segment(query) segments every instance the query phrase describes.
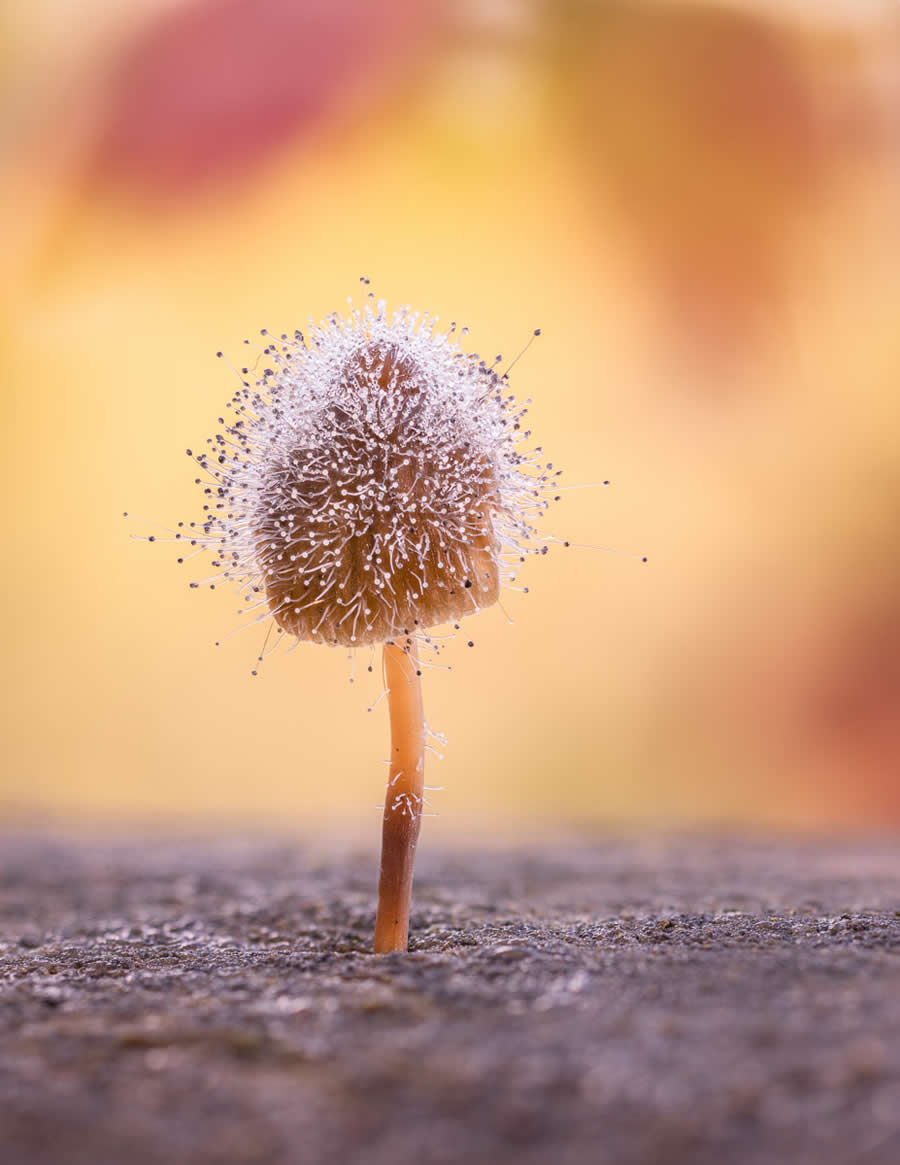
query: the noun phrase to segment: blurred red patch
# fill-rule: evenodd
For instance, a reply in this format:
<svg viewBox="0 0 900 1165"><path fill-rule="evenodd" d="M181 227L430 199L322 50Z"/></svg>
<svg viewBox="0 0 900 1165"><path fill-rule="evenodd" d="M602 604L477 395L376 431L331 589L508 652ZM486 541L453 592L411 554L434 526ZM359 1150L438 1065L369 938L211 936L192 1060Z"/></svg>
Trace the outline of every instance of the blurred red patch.
<svg viewBox="0 0 900 1165"><path fill-rule="evenodd" d="M854 74L853 54L839 38L787 29L759 14L696 4L623 3L598 6L573 0L584 24L580 41L569 40L570 72L564 82L589 175L624 218L647 266L650 285L675 333L705 354L743 352L767 321L776 319L800 233L819 206L843 156L856 147L846 139L847 118L860 128L872 112Z"/></svg>
<svg viewBox="0 0 900 1165"><path fill-rule="evenodd" d="M813 661L801 723L808 730L810 751L821 754L831 768L866 789L869 797L892 823L900 820L900 616L893 602L880 607L850 608L827 634L820 659Z"/></svg>
<svg viewBox="0 0 900 1165"><path fill-rule="evenodd" d="M433 25L436 6L431 0L196 0L167 14L138 38L120 71L98 157L102 174L123 178L148 193L176 197L220 181L250 174L283 143L311 132L396 83L399 65L405 81L416 71Z"/></svg>
<svg viewBox="0 0 900 1165"><path fill-rule="evenodd" d="M900 616L896 601L897 573L889 571L883 579L833 597L822 608L798 613L792 602L780 607L777 596L764 590L763 609L749 615L746 627L739 630L725 658L725 671L711 671L707 693L711 715L723 726L735 750L750 749L761 772L776 773L793 805L804 806L809 820L883 825L900 823Z"/></svg>

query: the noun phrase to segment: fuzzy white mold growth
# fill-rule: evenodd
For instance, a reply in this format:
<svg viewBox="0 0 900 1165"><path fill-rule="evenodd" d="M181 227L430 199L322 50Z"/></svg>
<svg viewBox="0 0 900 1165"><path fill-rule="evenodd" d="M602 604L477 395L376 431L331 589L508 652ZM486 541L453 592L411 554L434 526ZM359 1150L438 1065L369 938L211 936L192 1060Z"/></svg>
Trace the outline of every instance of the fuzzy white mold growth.
<svg viewBox="0 0 900 1165"><path fill-rule="evenodd" d="M364 306L277 340L267 335L261 358L271 364L254 383L246 378L228 406L234 416L194 459L204 471L205 519L181 537L199 549L211 549L219 573L204 583L234 582L273 616L280 629L299 640L354 647L412 636L431 626L452 621L496 602L501 584L512 582L526 555L547 552L535 523L551 503L557 470L542 460L541 448L526 448L530 435L523 422L528 408L508 393L508 374L459 348L456 325L439 332L436 319L401 307L388 318L383 304L370 298Z"/></svg>

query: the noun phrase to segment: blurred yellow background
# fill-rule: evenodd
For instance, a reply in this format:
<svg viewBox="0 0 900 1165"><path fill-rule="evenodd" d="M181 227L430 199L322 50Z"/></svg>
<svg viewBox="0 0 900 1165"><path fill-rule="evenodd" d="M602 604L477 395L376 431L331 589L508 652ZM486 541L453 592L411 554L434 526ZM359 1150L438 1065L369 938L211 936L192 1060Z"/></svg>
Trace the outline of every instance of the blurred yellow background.
<svg viewBox="0 0 900 1165"><path fill-rule="evenodd" d="M426 682L426 714L450 742L433 767L435 835L648 822L827 829L900 824L900 6L890 2L506 0L139 0L37 0L3 9L2 382L7 401L7 751L0 805L4 817L169 819L376 831L387 744L386 706L366 713L381 684L341 651L305 645L250 674L265 633L257 627L214 647L238 623L236 594L189 590L173 546L132 541L122 510L165 524L197 516L201 502L184 449L210 435L235 382L216 349L242 363L242 340L264 326L280 333L342 307L366 274L380 296L469 324L473 349L512 358L537 326L543 334L512 374L518 397L534 396L533 429L571 484L611 478L612 489L571 490L551 518L558 537L650 555L650 564L592 550L557 550L527 566L528 594L476 617Z"/></svg>

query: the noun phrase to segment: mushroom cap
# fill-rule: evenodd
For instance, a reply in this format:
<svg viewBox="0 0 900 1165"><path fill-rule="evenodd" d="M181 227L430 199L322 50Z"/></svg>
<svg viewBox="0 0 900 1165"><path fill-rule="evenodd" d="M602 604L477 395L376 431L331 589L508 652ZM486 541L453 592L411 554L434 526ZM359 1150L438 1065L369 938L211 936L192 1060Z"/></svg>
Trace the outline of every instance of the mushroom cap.
<svg viewBox="0 0 900 1165"><path fill-rule="evenodd" d="M501 585L512 583L527 556L548 551L535 523L556 496L558 471L543 461L541 447L525 448L531 433L524 425L528 402L518 404L496 366L460 349L455 325L438 332L436 319L401 306L388 318L382 300L375 305L367 304L277 340L269 337L260 359L272 362L255 378L243 367L241 387L228 403L234 417L194 456L207 478L197 478L206 498L203 521L185 530L191 546L212 551L217 572L204 584L237 583L256 622L271 614L280 631L300 640L353 647L400 639L471 614L497 601Z"/></svg>
<svg viewBox="0 0 900 1165"><path fill-rule="evenodd" d="M314 429L271 468L268 478L268 501L258 533L258 556L264 570L267 601L278 626L302 640L352 647L376 643L460 618L496 602L499 592L498 545L492 522L492 505L496 500L496 469L443 402L444 413L436 415L427 376L418 362L396 344L377 341L362 344L341 369L337 397L317 419Z"/></svg>

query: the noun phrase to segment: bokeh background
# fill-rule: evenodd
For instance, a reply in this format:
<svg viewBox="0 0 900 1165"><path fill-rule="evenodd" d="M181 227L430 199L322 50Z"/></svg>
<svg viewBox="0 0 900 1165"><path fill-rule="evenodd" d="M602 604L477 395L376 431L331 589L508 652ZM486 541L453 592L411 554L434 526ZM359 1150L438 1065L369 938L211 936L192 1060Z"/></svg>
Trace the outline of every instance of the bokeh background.
<svg viewBox="0 0 900 1165"><path fill-rule="evenodd" d="M130 820L377 831L387 741L386 706L367 712L381 684L342 652L309 646L272 658L251 678L264 633L257 628L214 646L238 621L234 594L190 590L173 547L131 540L150 529L122 519L122 510L165 524L196 516L201 502L184 449L210 434L235 382L216 349L242 363L242 340L264 326L280 333L342 307L366 274L380 296L469 324L474 349L513 357L537 326L544 333L513 373L517 395L534 398L533 425L571 485L611 478L611 489L570 490L551 520L559 538L650 555L649 565L597 550L558 550L528 566L530 593L476 617L426 682L428 720L450 739L432 770L436 836L656 824L831 830L900 825L900 6L890 0L166 0L8 0L3 10L0 378L5 399L6 756L0 806L4 819Z"/></svg>

